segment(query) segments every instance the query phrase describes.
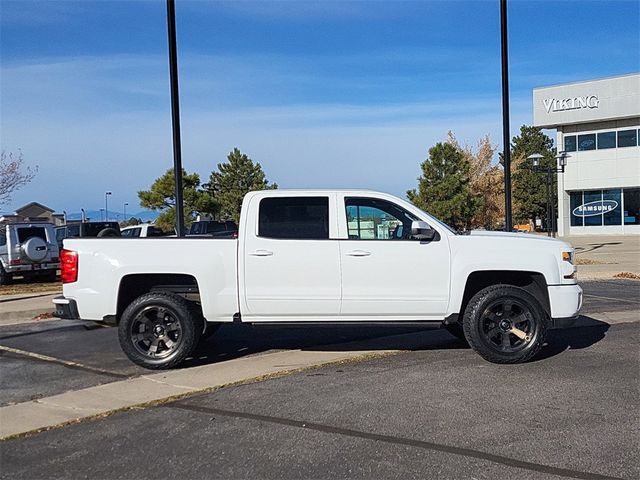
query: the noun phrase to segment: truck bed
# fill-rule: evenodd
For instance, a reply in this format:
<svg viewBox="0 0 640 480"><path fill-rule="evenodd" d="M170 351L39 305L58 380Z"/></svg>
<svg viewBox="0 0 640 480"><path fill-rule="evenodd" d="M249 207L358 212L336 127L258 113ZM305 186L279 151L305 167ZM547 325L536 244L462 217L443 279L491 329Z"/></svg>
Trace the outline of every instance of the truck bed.
<svg viewBox="0 0 640 480"><path fill-rule="evenodd" d="M159 238L89 238L64 240L64 248L78 252L79 276L77 282L63 285L64 297L78 301L80 318L91 320L102 320L117 313L119 295L114 295L114 287L129 289L135 288L137 275L142 271L146 274L171 275L179 280L190 277L197 279L198 290L208 292L202 296L202 313L208 321L232 321L234 314L238 312L237 263L238 240L234 239L192 238Z"/></svg>

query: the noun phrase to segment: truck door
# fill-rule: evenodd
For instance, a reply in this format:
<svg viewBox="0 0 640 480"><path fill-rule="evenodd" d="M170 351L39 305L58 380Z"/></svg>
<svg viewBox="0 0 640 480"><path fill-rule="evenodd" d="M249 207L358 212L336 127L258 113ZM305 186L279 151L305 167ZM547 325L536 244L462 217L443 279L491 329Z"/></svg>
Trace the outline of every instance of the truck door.
<svg viewBox="0 0 640 480"><path fill-rule="evenodd" d="M373 320L425 320L444 317L447 308L449 288L449 248L446 236L428 242L411 239L411 224L413 220L421 220L401 206L385 199L358 197L344 197L339 200L346 216L348 240L340 240L340 248L342 268L342 302L341 315Z"/></svg>
<svg viewBox="0 0 640 480"><path fill-rule="evenodd" d="M335 195L286 196L272 195L253 197L247 206L247 218L243 238L244 244L240 251L241 280L244 284L244 302L243 319L254 317L251 321L297 321L299 316L301 320L322 320L339 315L341 290L339 244L334 233L337 229L335 218Z"/></svg>

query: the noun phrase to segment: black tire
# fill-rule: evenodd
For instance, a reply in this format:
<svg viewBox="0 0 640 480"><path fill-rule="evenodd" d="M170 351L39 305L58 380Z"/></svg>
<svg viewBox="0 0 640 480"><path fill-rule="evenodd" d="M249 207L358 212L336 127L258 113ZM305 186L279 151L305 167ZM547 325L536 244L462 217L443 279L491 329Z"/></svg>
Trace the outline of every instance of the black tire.
<svg viewBox="0 0 640 480"><path fill-rule="evenodd" d="M201 337L203 326L201 317L195 315L190 302L175 294L158 292L145 294L134 300L126 309L121 317L118 329L119 341L122 349L129 359L142 367L150 369L169 369L177 366L193 353Z"/></svg>
<svg viewBox="0 0 640 480"><path fill-rule="evenodd" d="M112 228L103 228L97 235L98 238L109 237L115 237L120 236L120 234L116 229Z"/></svg>
<svg viewBox="0 0 640 480"><path fill-rule="evenodd" d="M512 364L526 362L538 353L545 341L547 330L547 316L539 301L532 295L520 288L506 285L494 285L486 288L478 292L468 303L464 313L463 326L465 336L470 346L483 358L493 363L504 364ZM523 340L509 330L513 326L530 337Z"/></svg>
<svg viewBox="0 0 640 480"><path fill-rule="evenodd" d="M0 285L9 285L13 283L13 278L12 274L7 273L1 264L0 265Z"/></svg>
<svg viewBox="0 0 640 480"><path fill-rule="evenodd" d="M467 342L464 332L463 326L459 322L448 324L443 324L443 327L452 335L466 344Z"/></svg>

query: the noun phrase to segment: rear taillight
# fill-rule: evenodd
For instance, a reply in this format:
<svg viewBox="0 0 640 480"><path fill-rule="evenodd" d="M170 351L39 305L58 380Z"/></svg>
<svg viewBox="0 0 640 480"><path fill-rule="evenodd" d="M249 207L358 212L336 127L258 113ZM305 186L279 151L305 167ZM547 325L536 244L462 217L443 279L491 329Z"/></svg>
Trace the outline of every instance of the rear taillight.
<svg viewBox="0 0 640 480"><path fill-rule="evenodd" d="M62 249L60 253L61 275L61 279L63 284L76 282L78 275L78 256L77 252L69 250Z"/></svg>
<svg viewBox="0 0 640 480"><path fill-rule="evenodd" d="M22 263L21 259L12 259L14 260L10 260L9 263L11 265L20 265Z"/></svg>

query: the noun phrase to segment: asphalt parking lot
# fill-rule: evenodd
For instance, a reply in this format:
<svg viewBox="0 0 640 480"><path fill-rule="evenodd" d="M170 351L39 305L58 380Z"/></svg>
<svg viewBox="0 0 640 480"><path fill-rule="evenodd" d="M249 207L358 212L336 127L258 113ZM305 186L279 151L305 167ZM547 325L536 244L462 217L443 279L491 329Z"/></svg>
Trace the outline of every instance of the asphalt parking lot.
<svg viewBox="0 0 640 480"><path fill-rule="evenodd" d="M640 282L616 280L585 283L585 315L595 319L586 327L553 332L546 347L533 362L516 366L490 365L441 329L431 332L429 346L392 357L315 369L271 380L233 387L142 410L138 409L0 443L3 478L142 478L178 476L189 478L497 478L605 478L639 478L639 417L638 322L610 325L596 320L601 312L639 312ZM114 328L87 327L75 322L57 321L0 328L0 344L14 351L2 350L0 405L7 405L68 390L119 380L147 372L134 366L120 353ZM292 348L311 348L364 338L415 331L410 328L389 327L367 330L346 328L274 329L228 326L201 348L192 365ZM40 359L25 352L43 355Z"/></svg>

